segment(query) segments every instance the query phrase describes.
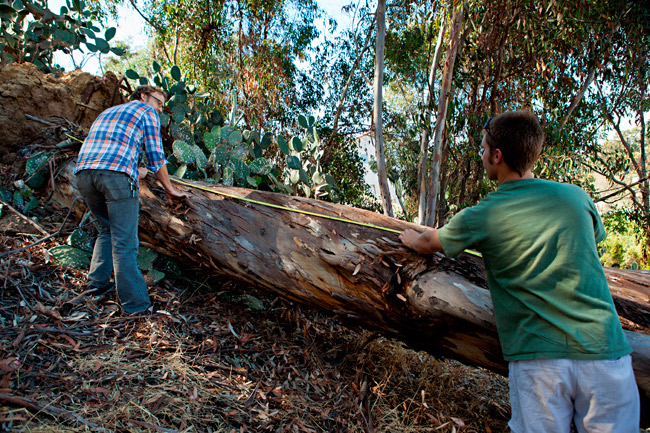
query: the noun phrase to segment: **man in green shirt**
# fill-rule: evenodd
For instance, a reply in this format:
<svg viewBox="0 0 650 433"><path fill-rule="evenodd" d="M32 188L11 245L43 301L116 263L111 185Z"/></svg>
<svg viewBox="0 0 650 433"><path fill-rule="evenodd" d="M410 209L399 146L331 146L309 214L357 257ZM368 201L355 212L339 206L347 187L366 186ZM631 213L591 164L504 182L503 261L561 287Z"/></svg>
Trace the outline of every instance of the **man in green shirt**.
<svg viewBox="0 0 650 433"><path fill-rule="evenodd" d="M484 129L481 156L488 179L498 181L498 189L475 206L459 212L443 228L420 233L408 229L399 236L404 244L422 254L442 251L453 257L470 247L482 253L504 357L509 363L510 394L512 411L511 430L516 433L530 432L569 433L573 422L579 432L637 433L639 429L639 397L630 358L631 349L622 330L597 253L597 243L606 238L602 222L590 197L579 187L534 178L532 169L540 154L544 140L543 130L536 116L528 111L514 111L487 120Z"/></svg>

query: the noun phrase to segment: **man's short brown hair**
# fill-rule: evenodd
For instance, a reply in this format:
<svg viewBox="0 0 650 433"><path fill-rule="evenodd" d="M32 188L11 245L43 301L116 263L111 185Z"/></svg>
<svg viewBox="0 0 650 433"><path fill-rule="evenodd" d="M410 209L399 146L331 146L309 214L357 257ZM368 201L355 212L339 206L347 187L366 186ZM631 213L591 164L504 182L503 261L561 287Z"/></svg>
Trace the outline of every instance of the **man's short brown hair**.
<svg viewBox="0 0 650 433"><path fill-rule="evenodd" d="M506 164L522 176L527 171L532 168L539 157L544 143L544 131L536 115L526 109L503 113L489 120L485 127L486 133L486 141L491 152L495 149L500 149Z"/></svg>
<svg viewBox="0 0 650 433"><path fill-rule="evenodd" d="M166 96L166 92L162 89L156 86L150 85L141 85L135 89L135 90L130 96L129 100L132 101L136 100L140 100L142 95L150 95L153 93L160 93Z"/></svg>

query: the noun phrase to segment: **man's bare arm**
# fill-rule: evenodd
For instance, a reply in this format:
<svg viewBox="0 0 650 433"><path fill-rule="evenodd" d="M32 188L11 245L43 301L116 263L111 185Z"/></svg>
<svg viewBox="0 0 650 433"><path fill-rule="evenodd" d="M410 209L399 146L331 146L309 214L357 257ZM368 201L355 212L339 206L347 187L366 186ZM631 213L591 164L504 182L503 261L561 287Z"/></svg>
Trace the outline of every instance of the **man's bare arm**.
<svg viewBox="0 0 650 433"><path fill-rule="evenodd" d="M403 244L421 254L429 254L444 250L438 238L438 230L435 229L426 231L421 233L411 229L407 229L400 234L399 238Z"/></svg>

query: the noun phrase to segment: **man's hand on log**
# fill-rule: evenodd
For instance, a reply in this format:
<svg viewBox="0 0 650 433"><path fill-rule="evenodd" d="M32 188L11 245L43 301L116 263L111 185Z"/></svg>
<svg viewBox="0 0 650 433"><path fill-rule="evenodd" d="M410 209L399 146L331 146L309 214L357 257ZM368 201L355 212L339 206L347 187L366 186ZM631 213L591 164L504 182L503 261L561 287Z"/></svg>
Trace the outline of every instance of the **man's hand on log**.
<svg viewBox="0 0 650 433"><path fill-rule="evenodd" d="M190 198L190 194L176 190L174 187L170 187L170 189L166 189L166 193L169 205L173 205L173 199L183 200L187 205L193 209L197 208L191 203Z"/></svg>
<svg viewBox="0 0 650 433"><path fill-rule="evenodd" d="M412 229L406 229L398 236L404 245L416 251L421 254L430 254L438 251L442 251L443 249L438 238L438 230L428 230L422 233L420 233Z"/></svg>

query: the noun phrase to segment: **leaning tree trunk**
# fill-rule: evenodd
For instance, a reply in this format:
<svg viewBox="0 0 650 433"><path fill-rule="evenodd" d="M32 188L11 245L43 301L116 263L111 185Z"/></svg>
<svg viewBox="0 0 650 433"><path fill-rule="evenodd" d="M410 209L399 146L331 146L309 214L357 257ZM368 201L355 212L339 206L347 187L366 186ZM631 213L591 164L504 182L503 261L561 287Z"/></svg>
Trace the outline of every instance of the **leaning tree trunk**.
<svg viewBox="0 0 650 433"><path fill-rule="evenodd" d="M419 255L403 247L396 233L370 227L243 201L229 196L242 197L300 211L333 216L337 218L361 222L400 231L407 228L424 229L417 225L367 211L321 201L258 191L193 182L174 186L191 194L194 209L167 206L163 189L149 176L141 182L140 238L142 243L191 267L203 268L206 272L230 277L274 293L286 299L330 311L345 321L363 325L395 337L418 349L503 373L506 369L497 335L490 295L487 289L480 260L466 254L452 260L439 253L426 256ZM625 332L634 350L633 358L637 382L645 394L650 394L650 336L641 333L650 331L650 310L648 303L650 275L616 270L607 273L624 327L642 332ZM59 175L55 200L67 206L77 194L71 184L73 164L66 164ZM226 195L200 190L198 185Z"/></svg>

